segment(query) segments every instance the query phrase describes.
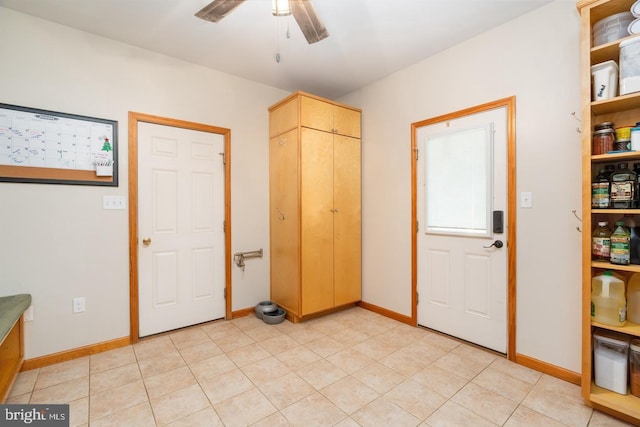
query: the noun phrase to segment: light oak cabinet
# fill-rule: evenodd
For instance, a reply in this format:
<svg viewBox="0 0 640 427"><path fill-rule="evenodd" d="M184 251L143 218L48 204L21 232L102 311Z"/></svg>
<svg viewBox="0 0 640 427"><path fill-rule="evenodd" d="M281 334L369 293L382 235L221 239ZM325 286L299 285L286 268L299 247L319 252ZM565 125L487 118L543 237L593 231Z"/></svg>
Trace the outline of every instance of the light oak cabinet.
<svg viewBox="0 0 640 427"><path fill-rule="evenodd" d="M287 310L288 316L293 321L357 302L361 299L361 167L360 110L298 91L270 108L270 223L271 299Z"/></svg>
<svg viewBox="0 0 640 427"><path fill-rule="evenodd" d="M627 334L632 338L640 336L640 326L627 321L626 326L619 328L597 323L591 320L591 285L592 277L606 270L614 270L628 279L631 274L640 271L640 265L619 266L606 262L592 261L591 250L591 234L598 221L607 221L610 227L625 215L633 215L636 224L640 224L640 209L591 209L591 184L598 171L606 165L627 162L631 165L640 161L640 152L628 152L612 154L592 154L592 136L596 123L613 122L616 127L632 125L640 120L640 92L616 97L610 99L592 102L591 66L609 60L619 61L619 43L627 38L596 46L592 43L592 28L595 23L605 18L621 12L629 11L635 0L583 0L576 3L581 17L581 41L580 45L581 67L582 143L583 177L582 181L583 197L583 225L582 262L583 289L582 302L582 390L585 401L595 408L612 414L640 426L640 399L630 394L624 395L596 386L594 381L593 334L596 328L613 330Z"/></svg>

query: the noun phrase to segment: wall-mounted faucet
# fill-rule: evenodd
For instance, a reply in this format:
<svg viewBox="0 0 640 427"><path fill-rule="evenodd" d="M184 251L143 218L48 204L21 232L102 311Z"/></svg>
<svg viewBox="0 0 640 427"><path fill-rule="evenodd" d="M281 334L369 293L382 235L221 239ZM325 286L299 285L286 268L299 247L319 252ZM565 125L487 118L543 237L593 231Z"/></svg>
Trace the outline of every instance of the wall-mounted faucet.
<svg viewBox="0 0 640 427"><path fill-rule="evenodd" d="M237 266L243 270L244 272L245 268L245 258L250 258L263 257L263 249L251 251L245 252L239 252L235 253L233 259Z"/></svg>

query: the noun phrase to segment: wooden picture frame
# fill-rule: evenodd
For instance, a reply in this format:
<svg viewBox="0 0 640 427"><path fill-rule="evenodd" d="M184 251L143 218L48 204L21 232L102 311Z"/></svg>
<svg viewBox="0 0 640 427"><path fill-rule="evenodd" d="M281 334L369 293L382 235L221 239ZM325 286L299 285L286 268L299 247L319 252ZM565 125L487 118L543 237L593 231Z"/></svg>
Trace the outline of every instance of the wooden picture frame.
<svg viewBox="0 0 640 427"><path fill-rule="evenodd" d="M0 182L38 183L105 186L118 186L118 142L117 121L0 103Z"/></svg>

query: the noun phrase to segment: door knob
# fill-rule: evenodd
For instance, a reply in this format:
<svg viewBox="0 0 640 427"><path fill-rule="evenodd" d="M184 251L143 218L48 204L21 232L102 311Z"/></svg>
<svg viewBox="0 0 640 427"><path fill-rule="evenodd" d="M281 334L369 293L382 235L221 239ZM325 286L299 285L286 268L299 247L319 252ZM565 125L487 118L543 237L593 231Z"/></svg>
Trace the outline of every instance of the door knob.
<svg viewBox="0 0 640 427"><path fill-rule="evenodd" d="M487 246L483 246L483 248L490 248L494 246L499 249L500 248L502 248L504 244L503 243L501 240L495 240L491 245Z"/></svg>
<svg viewBox="0 0 640 427"><path fill-rule="evenodd" d="M151 243L151 238L147 237L148 238L143 239L143 241L142 241L144 246L149 246Z"/></svg>

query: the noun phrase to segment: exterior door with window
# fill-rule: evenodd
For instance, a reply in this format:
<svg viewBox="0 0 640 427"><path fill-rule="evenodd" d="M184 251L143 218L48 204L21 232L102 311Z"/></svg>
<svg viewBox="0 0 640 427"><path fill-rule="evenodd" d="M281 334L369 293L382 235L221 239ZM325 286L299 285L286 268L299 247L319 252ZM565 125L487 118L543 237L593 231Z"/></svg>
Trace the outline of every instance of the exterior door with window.
<svg viewBox="0 0 640 427"><path fill-rule="evenodd" d="M501 107L416 127L415 142L418 153L416 172L416 216L419 224L417 235L417 290L419 297L417 320L419 324L503 353L507 353L507 301L508 297L507 216L507 107Z"/></svg>

